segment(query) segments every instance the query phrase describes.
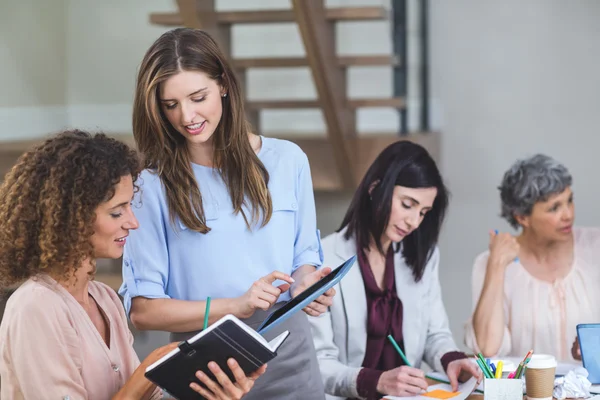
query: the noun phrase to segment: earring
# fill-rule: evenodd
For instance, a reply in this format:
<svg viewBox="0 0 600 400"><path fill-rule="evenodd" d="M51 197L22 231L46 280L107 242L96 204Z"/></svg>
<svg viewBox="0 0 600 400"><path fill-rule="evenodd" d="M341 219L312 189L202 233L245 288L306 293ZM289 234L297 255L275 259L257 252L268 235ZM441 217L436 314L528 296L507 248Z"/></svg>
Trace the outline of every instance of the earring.
<svg viewBox="0 0 600 400"><path fill-rule="evenodd" d="M227 95L227 93L224 93L222 96L224 99Z"/></svg>

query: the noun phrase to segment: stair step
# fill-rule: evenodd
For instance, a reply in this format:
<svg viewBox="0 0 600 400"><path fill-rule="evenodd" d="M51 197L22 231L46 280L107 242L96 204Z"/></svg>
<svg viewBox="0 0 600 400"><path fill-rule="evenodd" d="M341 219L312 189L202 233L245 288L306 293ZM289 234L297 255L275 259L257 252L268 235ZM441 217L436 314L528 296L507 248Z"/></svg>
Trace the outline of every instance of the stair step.
<svg viewBox="0 0 600 400"><path fill-rule="evenodd" d="M290 57L280 58L275 57L273 58L250 58L236 59L233 61L236 68L240 69L255 68L268 68L305 67L309 65L307 59L303 57ZM344 56L338 57L338 63L341 67L358 66L396 66L400 64L399 58L395 56L385 55L375 55L373 56Z"/></svg>
<svg viewBox="0 0 600 400"><path fill-rule="evenodd" d="M266 100L248 101L247 103L249 108L257 110L260 109L280 109L303 108L320 108L321 104L319 100L313 99L315 100ZM373 107L389 107L401 109L405 107L405 103L404 98L397 97L395 98L349 99L348 101L350 108Z"/></svg>
<svg viewBox="0 0 600 400"><path fill-rule="evenodd" d="M225 24L250 23L295 22L295 15L293 10L258 10L256 11L230 11L217 13L218 22ZM326 9L326 18L331 21L381 20L387 18L389 12L383 7L339 7ZM182 18L178 12L170 13L150 13L150 23L163 26L183 26Z"/></svg>

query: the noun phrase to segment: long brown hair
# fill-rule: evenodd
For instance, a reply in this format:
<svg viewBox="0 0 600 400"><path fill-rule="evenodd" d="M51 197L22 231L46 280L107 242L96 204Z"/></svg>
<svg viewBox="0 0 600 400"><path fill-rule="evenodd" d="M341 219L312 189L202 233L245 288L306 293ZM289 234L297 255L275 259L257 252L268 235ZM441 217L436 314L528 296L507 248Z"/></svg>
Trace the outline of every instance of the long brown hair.
<svg viewBox="0 0 600 400"><path fill-rule="evenodd" d="M252 148L249 138L250 126L245 118L244 99L237 80L226 58L212 38L204 31L186 28L178 28L161 35L145 54L137 78L133 112L133 133L139 151L143 154L145 168L156 170L164 186L172 224L176 216L190 229L203 233L210 232L204 213L200 191L193 172L190 157L184 137L171 125L165 116L159 102L160 85L181 71L198 71L206 74L226 90L227 96L222 98L223 111L221 119L213 135L214 145L213 165L218 170L227 186L235 213L241 212L248 227L259 222L262 211L263 216L262 227L270 220L272 213L272 203L268 189L269 173ZM246 215L243 209L244 205L251 209L251 219Z"/></svg>
<svg viewBox="0 0 600 400"><path fill-rule="evenodd" d="M134 184L142 166L136 152L125 144L102 134L92 134L77 130L63 132L48 139L37 147L23 154L12 169L7 174L0 188L0 286L10 286L41 273L48 273L56 279L68 279L82 264L83 260L96 258L90 239L95 231L93 227L97 207L114 196L116 186L123 176L131 175Z"/></svg>

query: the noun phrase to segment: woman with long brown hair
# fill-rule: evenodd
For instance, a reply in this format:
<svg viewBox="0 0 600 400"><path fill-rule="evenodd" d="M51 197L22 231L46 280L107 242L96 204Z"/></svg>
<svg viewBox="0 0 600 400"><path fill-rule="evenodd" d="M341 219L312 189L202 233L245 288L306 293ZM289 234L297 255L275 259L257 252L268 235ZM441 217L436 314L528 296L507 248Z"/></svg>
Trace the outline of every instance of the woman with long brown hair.
<svg viewBox="0 0 600 400"><path fill-rule="evenodd" d="M123 265L124 284L121 290L129 316L137 328L170 331L174 340L181 340L202 329L206 299L211 296L210 324L226 314L233 314L255 327L271 312L280 307L282 301L294 296L330 272L331 268L321 268L322 260L309 164L306 155L292 142L263 137L253 133L245 118L244 97L231 67L213 39L204 31L181 28L164 33L148 50L142 62L137 80L133 114L134 137L146 163L142 172L140 202L134 209L142 227L132 233L125 249ZM306 315L298 313L265 335L268 340L287 329L292 333L249 396L256 399L323 398L324 394ZM335 291L331 290L304 309L308 315L320 315L331 303Z"/></svg>
<svg viewBox="0 0 600 400"><path fill-rule="evenodd" d="M0 397L4 399L159 399L163 393L143 376L147 367L176 347L176 342L153 351L141 364L132 346L133 338L119 297L110 287L94 280L95 258L117 258L121 256L128 234L137 229L138 223L130 206L140 168L139 160L135 152L126 145L101 134L94 135L81 131L68 131L52 137L31 151L24 154L7 175L0 189L0 287L12 286L22 283L8 300L0 328L0 375L2 380ZM209 400L238 399L249 390L264 368L247 378L235 362L230 368L238 379L234 385L220 368L215 374L219 382L213 382L204 374L197 376L207 387L202 389L196 381L190 386Z"/></svg>

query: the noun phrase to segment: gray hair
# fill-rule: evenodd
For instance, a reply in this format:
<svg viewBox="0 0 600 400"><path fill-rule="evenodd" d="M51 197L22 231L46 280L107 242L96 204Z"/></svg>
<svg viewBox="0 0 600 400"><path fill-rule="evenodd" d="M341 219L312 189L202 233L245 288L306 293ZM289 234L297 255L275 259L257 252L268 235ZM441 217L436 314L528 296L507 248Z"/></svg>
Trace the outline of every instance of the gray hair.
<svg viewBox="0 0 600 400"><path fill-rule="evenodd" d="M501 216L505 219L516 229L520 225L514 216L526 216L531 214L534 205L538 202L547 200L552 195L561 193L572 184L572 177L566 167L551 157L541 154L537 154L531 157L515 162L504 175L501 185L499 186L501 202Z"/></svg>

